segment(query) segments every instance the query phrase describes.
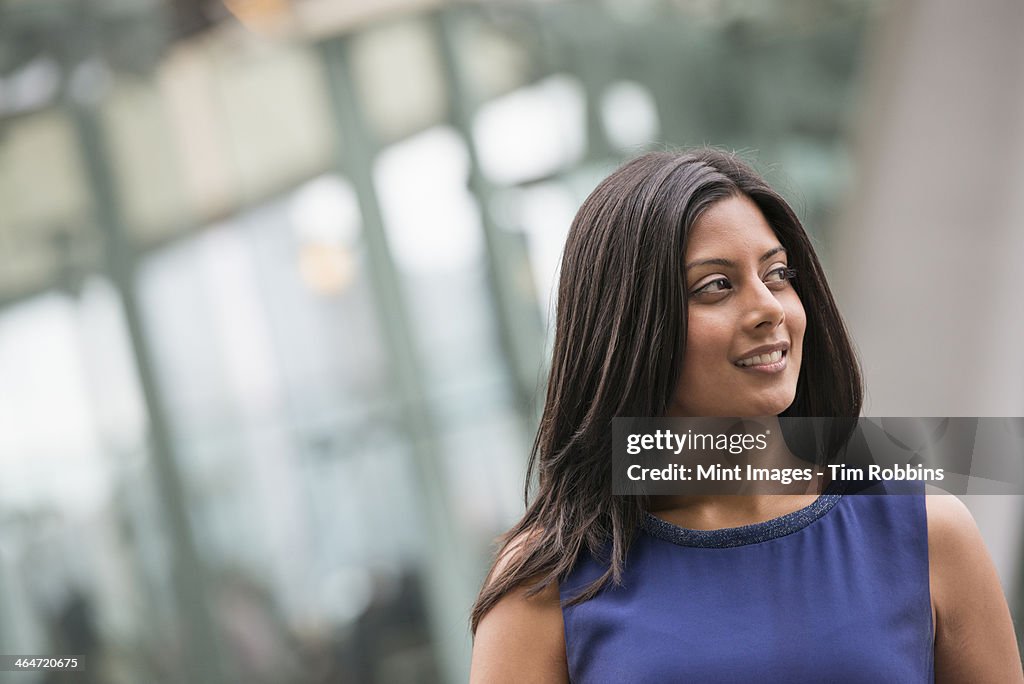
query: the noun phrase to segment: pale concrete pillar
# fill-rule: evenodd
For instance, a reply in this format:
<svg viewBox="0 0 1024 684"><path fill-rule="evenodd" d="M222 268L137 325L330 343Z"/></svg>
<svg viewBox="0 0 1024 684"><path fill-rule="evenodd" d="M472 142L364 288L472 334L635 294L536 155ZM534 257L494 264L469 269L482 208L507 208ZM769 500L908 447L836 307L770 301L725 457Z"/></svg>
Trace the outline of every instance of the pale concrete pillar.
<svg viewBox="0 0 1024 684"><path fill-rule="evenodd" d="M1024 4L1016 0L918 0L894 3L883 18L868 61L865 98L855 146L857 178L832 244L833 283L863 360L868 391L864 414L883 416L1024 416L1024 306L1024 39ZM965 499L974 514L994 558L1011 602L1016 600L1024 499L1010 496L970 496Z"/></svg>

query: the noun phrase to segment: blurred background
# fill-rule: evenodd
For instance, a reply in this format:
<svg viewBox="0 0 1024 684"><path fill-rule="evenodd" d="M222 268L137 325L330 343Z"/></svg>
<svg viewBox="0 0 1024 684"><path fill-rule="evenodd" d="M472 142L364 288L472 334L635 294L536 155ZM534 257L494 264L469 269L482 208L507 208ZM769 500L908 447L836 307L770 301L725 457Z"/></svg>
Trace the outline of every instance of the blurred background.
<svg viewBox="0 0 1024 684"><path fill-rule="evenodd" d="M0 653L81 654L89 670L65 677L0 673L15 682L459 682L469 675L468 613L493 552L492 540L521 515L523 475L543 392L558 257L575 209L598 181L624 159L647 150L710 144L741 151L790 199L817 244L864 360L870 415L1023 415L1024 329L1019 310L1024 213L1024 4L1011 0L761 0L501 0L0 0ZM1022 505L1018 497L969 497L1017 616Z"/></svg>

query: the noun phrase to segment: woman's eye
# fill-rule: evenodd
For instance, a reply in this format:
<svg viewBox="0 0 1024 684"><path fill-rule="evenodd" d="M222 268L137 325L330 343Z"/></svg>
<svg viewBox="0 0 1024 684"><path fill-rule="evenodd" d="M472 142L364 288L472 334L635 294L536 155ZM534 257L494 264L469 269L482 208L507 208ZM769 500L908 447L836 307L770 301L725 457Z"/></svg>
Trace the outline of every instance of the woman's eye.
<svg viewBox="0 0 1024 684"><path fill-rule="evenodd" d="M697 289L692 293L693 295L712 294L722 292L726 290L731 289L731 285L728 279L724 278L719 278L709 282Z"/></svg>
<svg viewBox="0 0 1024 684"><path fill-rule="evenodd" d="M795 277L797 272L793 269L781 266L773 269L765 276L765 282L772 284L783 283Z"/></svg>

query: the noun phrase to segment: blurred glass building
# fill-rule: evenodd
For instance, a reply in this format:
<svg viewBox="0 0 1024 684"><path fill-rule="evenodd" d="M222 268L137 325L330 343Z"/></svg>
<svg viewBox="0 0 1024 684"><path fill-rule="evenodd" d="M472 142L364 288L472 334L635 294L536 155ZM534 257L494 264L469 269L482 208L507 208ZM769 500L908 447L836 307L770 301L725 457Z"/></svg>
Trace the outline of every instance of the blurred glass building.
<svg viewBox="0 0 1024 684"><path fill-rule="evenodd" d="M600 0L453 2L434 0L2 0L0 4L0 653L81 653L89 669L68 682L456 682L469 674L468 612L490 560L492 542L522 511L523 476L543 389L557 261L575 209L595 184L622 160L646 149L711 144L744 151L794 203L829 264L836 261L834 226L855 171L849 133L863 102L864 62L891 4L848 0Z"/></svg>

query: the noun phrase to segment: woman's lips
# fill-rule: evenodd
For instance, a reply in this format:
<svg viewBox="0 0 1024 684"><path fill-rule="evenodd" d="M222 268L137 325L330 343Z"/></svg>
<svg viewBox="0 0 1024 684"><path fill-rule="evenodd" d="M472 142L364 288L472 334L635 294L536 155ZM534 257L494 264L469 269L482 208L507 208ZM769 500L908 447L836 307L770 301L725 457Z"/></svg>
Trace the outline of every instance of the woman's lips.
<svg viewBox="0 0 1024 684"><path fill-rule="evenodd" d="M754 362L749 365L741 365L742 361L734 364L739 370L770 374L780 372L786 368L788 355L788 351L782 351L779 359L775 361L770 361L770 355L767 354L756 356Z"/></svg>

